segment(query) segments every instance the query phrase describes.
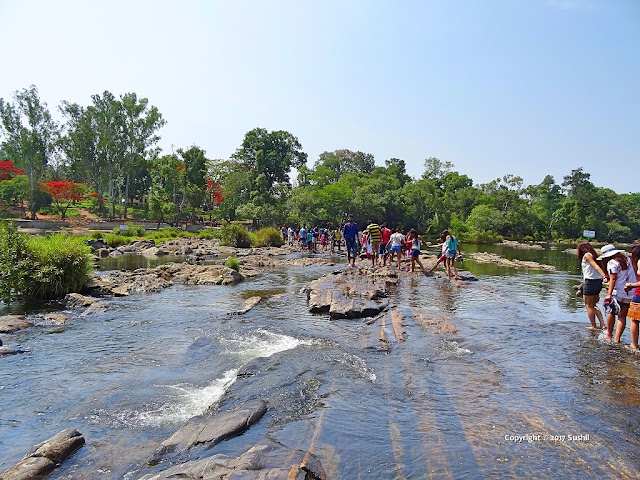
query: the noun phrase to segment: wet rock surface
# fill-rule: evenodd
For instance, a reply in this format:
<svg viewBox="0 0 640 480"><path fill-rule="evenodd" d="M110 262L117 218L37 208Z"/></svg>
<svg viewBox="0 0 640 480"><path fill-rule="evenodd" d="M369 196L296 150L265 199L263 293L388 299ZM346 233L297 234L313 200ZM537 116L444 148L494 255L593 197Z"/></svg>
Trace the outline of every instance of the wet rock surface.
<svg viewBox="0 0 640 480"><path fill-rule="evenodd" d="M254 307L259 303L262 301L262 297L258 296L253 296L244 301L245 302L243 308L235 312L232 312L232 315L242 315L247 313Z"/></svg>
<svg viewBox="0 0 640 480"><path fill-rule="evenodd" d="M32 448L30 452L19 462L15 465L7 469L4 473L0 474L0 480L32 480L44 478L85 443L85 439L76 429L68 428Z"/></svg>
<svg viewBox="0 0 640 480"><path fill-rule="evenodd" d="M328 313L333 318L358 318L374 316L386 309L390 305L387 296L389 286L397 282L397 271L389 267L381 267L376 269L354 268L348 268L330 275L326 275L312 282L307 290L309 309L311 313Z"/></svg>
<svg viewBox="0 0 640 480"><path fill-rule="evenodd" d="M202 415L191 418L188 423L181 428L168 439L164 441L154 455L153 461L157 461L170 454L181 453L197 445L206 444L208 449L223 441L232 438L242 433L262 418L268 409L265 400L256 400L246 402L231 410L210 415Z"/></svg>
<svg viewBox="0 0 640 480"><path fill-rule="evenodd" d="M0 333L12 333L33 326L33 322L29 320L23 315L7 315L3 316L0 316Z"/></svg>
<svg viewBox="0 0 640 480"><path fill-rule="evenodd" d="M189 461L170 468L158 474L149 474L142 476L139 480L165 480L181 478L189 479L216 480L254 480L258 479L271 480L325 480L327 476L321 462L311 453L302 450L292 449L273 439L267 437L237 458L218 454L204 459Z"/></svg>

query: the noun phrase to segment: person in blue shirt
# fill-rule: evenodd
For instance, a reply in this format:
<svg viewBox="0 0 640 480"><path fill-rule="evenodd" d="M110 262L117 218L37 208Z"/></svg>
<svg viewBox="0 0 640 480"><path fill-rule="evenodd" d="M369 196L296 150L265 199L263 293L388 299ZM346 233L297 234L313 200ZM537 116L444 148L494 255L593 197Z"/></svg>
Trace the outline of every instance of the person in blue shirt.
<svg viewBox="0 0 640 480"><path fill-rule="evenodd" d="M348 222L344 226L342 231L346 244L347 254L348 260L348 264L355 266L355 262L358 252L360 248L360 243L358 233L358 225L354 222L354 218L353 214L348 214Z"/></svg>

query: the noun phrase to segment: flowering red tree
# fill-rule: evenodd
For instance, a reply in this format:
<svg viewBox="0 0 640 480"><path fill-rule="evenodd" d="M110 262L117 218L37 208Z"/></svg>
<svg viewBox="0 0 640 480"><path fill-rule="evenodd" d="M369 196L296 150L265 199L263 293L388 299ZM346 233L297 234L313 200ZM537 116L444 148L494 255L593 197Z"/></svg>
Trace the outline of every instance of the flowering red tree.
<svg viewBox="0 0 640 480"><path fill-rule="evenodd" d="M222 193L222 187L218 183L211 180L207 180L207 186L205 190L210 199L210 203L211 205L219 203L223 201L224 197Z"/></svg>
<svg viewBox="0 0 640 480"><path fill-rule="evenodd" d="M21 170L17 169L11 161L0 161L0 182L12 179L16 175L22 175L24 174Z"/></svg>
<svg viewBox="0 0 640 480"><path fill-rule="evenodd" d="M63 220L65 219L67 210L73 202L82 200L88 190L86 185L79 183L63 181L53 181L51 182L43 183L39 184L39 189L48 194L52 197L54 205L60 212Z"/></svg>

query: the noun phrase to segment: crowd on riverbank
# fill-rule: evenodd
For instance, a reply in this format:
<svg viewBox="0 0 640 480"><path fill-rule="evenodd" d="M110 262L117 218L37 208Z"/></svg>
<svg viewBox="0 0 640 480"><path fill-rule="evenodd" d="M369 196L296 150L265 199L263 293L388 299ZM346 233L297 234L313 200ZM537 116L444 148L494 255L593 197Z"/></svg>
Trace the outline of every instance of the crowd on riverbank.
<svg viewBox="0 0 640 480"><path fill-rule="evenodd" d="M312 252L322 251L331 253L342 252L343 246L346 251L348 265L354 266L357 258L370 260L372 267L391 265L395 259L397 268L401 270L403 260L410 261L410 267L406 270L414 272L417 264L423 273L430 273L439 265L443 263L449 279L453 276L456 280L460 277L454 262L462 259L458 239L447 230L442 231L439 244L433 245L426 241L412 228L406 233L400 225L391 230L386 223L380 225L368 219L366 228L360 229L351 213L346 223L340 228L331 228L319 226L308 227L304 223L299 229L284 225L281 230L282 238L291 246L298 245L301 250ZM441 249L441 253L435 265L427 271L420 259L420 252L424 243L426 247Z"/></svg>
<svg viewBox="0 0 640 480"><path fill-rule="evenodd" d="M583 276L582 294L592 329L607 329L604 338L619 344L628 319L632 322L630 326L631 344L627 347L638 352L638 345L640 314L640 283L638 279L638 271L640 267L640 243L636 242L631 247L629 256L623 251L611 244L603 246L599 255L589 242L580 242L577 248L577 255L580 262ZM603 286L606 288L606 295L602 303L602 309L597 306ZM605 324L602 310L606 315L606 326ZM595 324L598 318L599 325Z"/></svg>

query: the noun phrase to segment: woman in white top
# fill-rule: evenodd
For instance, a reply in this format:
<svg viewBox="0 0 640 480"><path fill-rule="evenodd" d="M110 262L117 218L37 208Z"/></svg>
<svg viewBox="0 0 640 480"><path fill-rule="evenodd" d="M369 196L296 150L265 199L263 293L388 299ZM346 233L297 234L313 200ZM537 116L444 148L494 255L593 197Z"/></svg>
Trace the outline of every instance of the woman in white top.
<svg viewBox="0 0 640 480"><path fill-rule="evenodd" d="M602 290L603 278L607 277L604 271L596 262L597 254L591 244L585 241L578 244L577 251L578 258L581 263L581 267L583 276L583 298L591 325L590 329L596 329L595 317L599 319L600 329L605 328L602 313L597 304L599 300L600 291Z"/></svg>
<svg viewBox="0 0 640 480"><path fill-rule="evenodd" d="M395 255L397 254L398 269L401 269L401 265L402 245L404 243L405 239L401 232L401 227L397 227L396 232L392 234L389 241L388 248L391 254L390 259L390 265L393 260Z"/></svg>
<svg viewBox="0 0 640 480"><path fill-rule="evenodd" d="M621 251L616 249L612 244L604 246L601 250L601 254L598 260L608 259L607 264L607 270L609 274L609 287L605 302L610 301L612 297L617 301L620 307L617 318L618 318L614 340L614 342L619 343L622 334L626 326L626 319L630 304L634 293L625 291L625 283L636 282L636 277L630 261ZM604 338L611 339L613 335L613 327L615 320L615 313L607 313L607 334Z"/></svg>

